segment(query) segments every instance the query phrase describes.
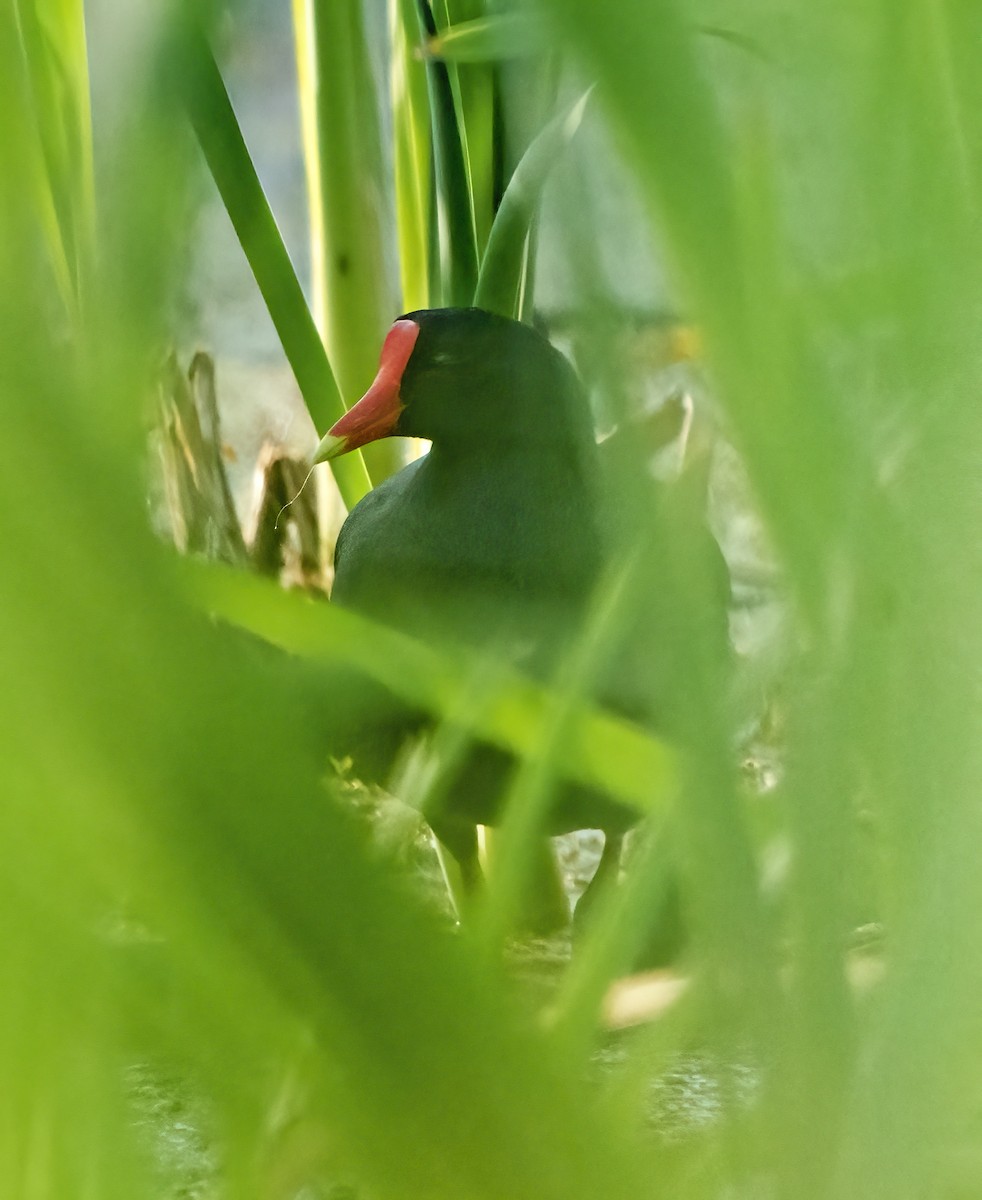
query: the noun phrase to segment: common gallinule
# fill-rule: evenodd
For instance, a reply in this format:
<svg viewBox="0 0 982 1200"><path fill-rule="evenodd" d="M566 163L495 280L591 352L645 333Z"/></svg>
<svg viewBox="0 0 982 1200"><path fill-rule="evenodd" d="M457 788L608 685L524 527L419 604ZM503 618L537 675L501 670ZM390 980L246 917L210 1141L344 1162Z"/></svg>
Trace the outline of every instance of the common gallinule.
<svg viewBox="0 0 982 1200"><path fill-rule="evenodd" d="M601 461L587 398L570 364L539 332L526 325L474 308L416 311L397 319L384 341L378 375L365 396L335 424L319 448L319 458L331 458L387 435L411 435L431 440L431 451L375 488L350 513L337 539L333 601L421 638L455 641L503 655L527 672L547 679L576 633L610 551ZM436 833L470 872L474 859L473 823L495 824L510 765L503 752L477 745L463 763L445 812L428 815ZM554 804L549 832L595 827L618 835L637 815L599 792L564 784ZM651 716L637 700L637 674L622 688L615 669L601 686L601 701L638 720Z"/></svg>

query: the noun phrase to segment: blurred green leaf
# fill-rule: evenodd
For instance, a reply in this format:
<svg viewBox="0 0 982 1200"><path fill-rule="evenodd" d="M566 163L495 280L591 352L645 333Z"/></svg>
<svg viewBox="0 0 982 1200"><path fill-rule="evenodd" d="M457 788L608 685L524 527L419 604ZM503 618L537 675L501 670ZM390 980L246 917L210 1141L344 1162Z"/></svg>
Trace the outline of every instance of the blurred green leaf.
<svg viewBox="0 0 982 1200"><path fill-rule="evenodd" d="M427 40L420 49L424 54L457 63L487 63L506 58L538 53L548 44L542 24L533 13L526 11L515 11L476 18L452 24Z"/></svg>
<svg viewBox="0 0 982 1200"><path fill-rule="evenodd" d="M91 270L95 221L91 115L88 67L82 0L17 0L14 10L22 51L21 66L31 101L32 130L36 139L37 161L26 165L24 180L37 183L51 259L67 309L76 320L80 317Z"/></svg>
<svg viewBox="0 0 982 1200"><path fill-rule="evenodd" d="M126 99L116 119L98 127L99 174L88 172L87 68L79 5L19 3L0 17L0 98L6 119L0 190L0 487L9 569L1 574L0 809L0 1059L5 1091L0 1174L10 1195L40 1200L167 1194L157 1153L170 1114L192 1108L217 1191L260 1198L329 1188L350 1174L379 1197L640 1197L914 1198L979 1194L979 819L978 459L982 440L978 343L979 15L971 4L841 5L787 14L771 4L628 0L613 18L578 0L514 10L516 20L544 18L593 75L666 248L676 292L707 344L707 370L780 564L793 649L757 725L733 728L725 675L702 632L713 584L692 532L707 483L690 470L669 490L649 487L643 436L626 426L624 543L638 551L647 619L665 629L682 677L666 704L672 745L577 700L605 658L599 621L554 691L216 567L177 561L147 530L144 413L187 245L187 160L178 116L190 79L201 138L246 230L258 219L273 277L285 261L214 63L159 11L141 10L127 76L108 80ZM566 972L546 1023L472 935L451 933L425 914L324 779L325 744L391 711L424 713L448 758L474 734L522 760L484 913L497 946L552 787L567 777L607 790L657 821ZM677 885L687 924L688 991L663 1020L607 1043L598 1017L609 980L639 953L659 897ZM463 75L444 74L439 96L450 145L466 270L476 265L475 175ZM573 282L609 375L626 397L641 389L596 278L571 261ZM882 978L858 994L848 981L856 924L882 924ZM415 108L407 221L418 252L427 166ZM778 784L767 797L739 784L737 759L754 760L764 740ZM512 226L501 294L511 297L529 210ZM567 195L599 251L608 249L580 186ZM476 88L478 160L486 162L487 78ZM333 78L370 90L359 52ZM476 13L454 4L439 7L450 27ZM140 1094L157 1087L158 1113L140 1117ZM761 53L731 55L708 30ZM768 839L751 835L766 802ZM490 94L519 97L500 74Z"/></svg>
<svg viewBox="0 0 982 1200"><path fill-rule="evenodd" d="M212 566L188 565L185 571L190 593L203 608L297 655L330 666L353 667L413 708L453 722L465 713L471 713L473 734L520 755L530 755L541 743L543 726L549 719L550 703L548 691L502 666L492 671L483 662L468 663L461 655L442 652L343 609L289 596L265 582ZM643 813L670 801L675 786L676 770L674 751L623 719L577 706L560 770L588 786L599 786ZM468 694L467 681L474 676L487 681L488 693L481 705L458 706L458 698Z"/></svg>

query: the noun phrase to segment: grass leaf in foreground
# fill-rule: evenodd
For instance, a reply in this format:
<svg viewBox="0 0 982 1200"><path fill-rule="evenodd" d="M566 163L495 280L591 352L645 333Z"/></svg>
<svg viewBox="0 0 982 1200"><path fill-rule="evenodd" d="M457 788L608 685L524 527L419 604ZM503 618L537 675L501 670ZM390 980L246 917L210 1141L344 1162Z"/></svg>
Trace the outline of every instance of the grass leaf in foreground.
<svg viewBox="0 0 982 1200"><path fill-rule="evenodd" d="M539 745L551 706L550 691L505 667L490 673L483 661L469 662L461 655L445 653L346 610L290 595L265 582L216 566L187 563L181 567L189 594L201 608L323 667L329 673L332 668L353 669L411 709L453 720L472 678L488 679L488 699L481 705L467 703L463 710L473 714L473 733L521 756L532 754ZM642 813L669 801L674 793L677 766L672 748L623 719L582 706L577 708L561 770L584 783L606 789Z"/></svg>

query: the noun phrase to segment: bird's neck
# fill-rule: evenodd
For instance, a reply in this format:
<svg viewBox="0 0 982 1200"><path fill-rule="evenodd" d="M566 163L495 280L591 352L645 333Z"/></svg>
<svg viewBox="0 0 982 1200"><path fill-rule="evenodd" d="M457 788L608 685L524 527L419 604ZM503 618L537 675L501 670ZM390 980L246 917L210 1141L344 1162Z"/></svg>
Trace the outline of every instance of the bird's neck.
<svg viewBox="0 0 982 1200"><path fill-rule="evenodd" d="M475 442L434 441L427 459L427 472L433 482L445 482L468 492L489 485L500 495L516 490L523 508L533 512L537 502L548 502L549 495L576 493L584 502L593 497L597 489L598 463L596 443L592 440L554 439L533 441L517 438L511 441Z"/></svg>

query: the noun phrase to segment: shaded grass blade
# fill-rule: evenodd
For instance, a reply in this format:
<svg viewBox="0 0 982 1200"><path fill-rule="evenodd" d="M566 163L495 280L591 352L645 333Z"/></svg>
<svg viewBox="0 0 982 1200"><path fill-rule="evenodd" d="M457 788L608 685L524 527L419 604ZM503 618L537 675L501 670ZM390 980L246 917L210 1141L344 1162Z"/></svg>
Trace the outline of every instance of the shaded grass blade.
<svg viewBox="0 0 982 1200"><path fill-rule="evenodd" d="M463 148L473 215L477 253L479 260L485 246L494 212L498 185L497 170L496 126L501 114L496 111L497 95L496 73L492 65L483 63L458 64L443 59L447 68L455 101L457 122ZM440 28L449 28L458 23L481 18L485 13L487 0L431 0L431 8Z"/></svg>
<svg viewBox="0 0 982 1200"><path fill-rule="evenodd" d="M426 65L433 133L433 150L436 190L436 211L443 303L449 306L466 306L472 303L478 275L478 253L473 205L462 131L449 71L446 63L431 59ZM417 0L419 23L425 37L436 36L437 28L428 0Z"/></svg>

